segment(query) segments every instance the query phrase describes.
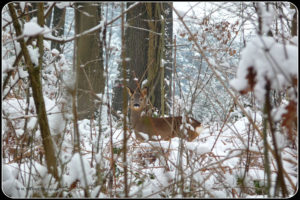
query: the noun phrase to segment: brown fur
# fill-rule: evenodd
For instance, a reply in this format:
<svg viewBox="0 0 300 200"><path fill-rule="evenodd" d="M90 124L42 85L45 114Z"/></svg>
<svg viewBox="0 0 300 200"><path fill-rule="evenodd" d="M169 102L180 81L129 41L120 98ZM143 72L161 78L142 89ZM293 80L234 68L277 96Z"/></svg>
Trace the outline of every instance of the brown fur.
<svg viewBox="0 0 300 200"><path fill-rule="evenodd" d="M149 140L169 140L172 138L177 137L185 139L191 141L195 139L199 134L196 130L197 127L201 127L201 123L194 119L186 116L186 123L184 124L181 116L175 117L166 117L158 118L147 116L143 116L142 113L145 110L146 104L147 89L143 89L141 92L137 91L134 91L129 88L126 88L130 96L130 105L129 107L131 111L130 120L133 129L134 129L136 136L139 140L143 141L146 139L141 135L147 134ZM188 134L184 134L185 131Z"/></svg>

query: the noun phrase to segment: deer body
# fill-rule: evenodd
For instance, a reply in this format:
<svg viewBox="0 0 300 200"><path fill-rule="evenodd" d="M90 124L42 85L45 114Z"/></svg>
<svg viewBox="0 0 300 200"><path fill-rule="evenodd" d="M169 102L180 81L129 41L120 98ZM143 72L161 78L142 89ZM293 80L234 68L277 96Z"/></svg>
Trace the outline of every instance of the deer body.
<svg viewBox="0 0 300 200"><path fill-rule="evenodd" d="M147 104L146 101L147 89L144 89L140 92L135 92L129 88L126 88L130 96L130 111L131 109L130 121L133 129L134 129L137 139L142 140L140 141L147 140L169 140L174 137L178 137L191 141L195 139L200 133L201 129L201 123L194 119L189 117L183 118L179 116L177 117L165 117L159 118L147 116L144 116L144 110ZM183 124L183 120L187 122Z"/></svg>

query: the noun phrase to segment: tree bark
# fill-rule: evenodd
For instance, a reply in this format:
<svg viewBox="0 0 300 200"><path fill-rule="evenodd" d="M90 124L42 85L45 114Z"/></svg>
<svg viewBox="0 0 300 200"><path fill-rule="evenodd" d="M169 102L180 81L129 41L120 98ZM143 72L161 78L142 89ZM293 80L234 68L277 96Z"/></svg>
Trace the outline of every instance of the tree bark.
<svg viewBox="0 0 300 200"><path fill-rule="evenodd" d="M90 86L92 86L93 91L98 94L104 92L105 80L103 73L103 49L102 41L100 38L100 32L96 30L96 32L89 34L80 37L75 40L75 64L77 76L77 84L78 114L79 119L88 118L92 117L93 114L96 109L94 102L94 97L90 93ZM99 8L100 4L92 3L80 3L76 4L77 8L75 10L75 34L79 34L86 30L91 28L99 24L101 19L100 18L101 14ZM85 73L83 73L83 70L87 73L88 79L86 77Z"/></svg>
<svg viewBox="0 0 300 200"><path fill-rule="evenodd" d="M173 61L173 21L172 2L168 3L163 4L163 14L165 22L165 27L164 48L164 55L165 59L164 67L165 71L164 76L165 74L165 79L168 80L168 84L164 84L165 88L165 94L166 100L172 99L171 98L172 90L171 92L172 85L172 81ZM165 108L165 112L167 115L170 111L166 105ZM164 103L167 104L167 102Z"/></svg>
<svg viewBox="0 0 300 200"><path fill-rule="evenodd" d="M38 118L38 121L42 138L42 141L45 152L45 155L48 172L52 174L56 180L58 177L58 173L57 168L56 155L53 143L51 136L45 107L45 103L43 97L41 78L40 71L42 67L43 47L43 36L39 34L38 39L38 44L40 57L39 58L39 65L35 66L32 62L25 42L23 38L17 39L20 44L22 53L24 57L25 63L27 67L29 75L29 79L31 83L32 92ZM21 35L22 33L21 27L18 21L16 13L12 3L8 4L8 5L11 16L13 20L13 24L16 32L17 37ZM44 27L44 14L43 3L38 3L38 22L40 26Z"/></svg>
<svg viewBox="0 0 300 200"><path fill-rule="evenodd" d="M147 16L146 8L144 3L141 3L127 13L126 18L126 24L128 25L125 31L125 42L126 58L129 58L130 60L126 62L127 68L129 72L127 75L129 81L128 81L127 85L131 88L135 89L137 86L136 81L133 80L136 78L141 82L147 77L144 74L147 68L148 46L148 40L149 34L146 30L148 29ZM122 73L120 73L115 83L114 89L113 104L113 109L121 111L122 107L123 98L122 91L123 86L122 79ZM119 72L123 71L122 70L121 65L118 66ZM127 9L132 3L127 3Z"/></svg>
<svg viewBox="0 0 300 200"><path fill-rule="evenodd" d="M123 103L123 116L124 114L123 121L123 153L124 173L124 196L127 197L129 196L128 175L127 158L127 141L128 137L127 130L127 107L128 103L127 98L128 100L126 88L124 86L123 91L123 98L124 96ZM126 85L127 74L126 70L127 70L126 64L125 39L125 33L124 35L125 29L125 20L123 14L121 20L121 38L122 44L121 49L122 67L123 81L123 85ZM124 11L124 5L122 2L122 6L121 9L123 13Z"/></svg>
<svg viewBox="0 0 300 200"><path fill-rule="evenodd" d="M298 35L297 31L298 29L298 25L297 18L298 20L297 14L298 16L298 11L293 3L290 3L290 8L295 10L295 12L293 16L291 30L291 34L292 36L296 36Z"/></svg>
<svg viewBox="0 0 300 200"><path fill-rule="evenodd" d="M65 8L63 9L57 8L55 5L54 9L53 14L52 28L54 28L53 35L56 36L62 36L64 35L64 31L65 15ZM55 48L55 49L59 50L60 53L61 51L60 43L54 42L56 41L52 41L51 44L51 49Z"/></svg>
<svg viewBox="0 0 300 200"><path fill-rule="evenodd" d="M146 3L146 8L148 16L149 36L148 57L147 68L148 66L147 77L148 81L147 83L150 99L151 104L160 109L163 114L164 112L164 68L162 65L163 52L164 46L163 41L164 43L164 22L161 17L162 13L162 3Z"/></svg>
<svg viewBox="0 0 300 200"><path fill-rule="evenodd" d="M164 26L164 20L162 19L163 9L162 3L141 3L127 13L126 21L128 26L125 31L125 36L126 58L130 58L127 62L127 68L129 71L128 75L129 79L128 86L134 89L141 86L142 81L147 80L145 87L148 87L151 104L164 111L165 103L161 104L165 97L165 87L164 83L165 71L163 66L162 68L162 61L164 49L164 35L165 31ZM113 108L116 110L122 110L122 102L123 98L122 93L122 78L120 73L119 78L115 84L113 102ZM132 3L127 3L128 8ZM121 73L121 68L119 65L119 70ZM167 74L171 74L169 70Z"/></svg>
<svg viewBox="0 0 300 200"><path fill-rule="evenodd" d="M45 19L45 25L50 28L52 16L53 10L51 9L50 13Z"/></svg>

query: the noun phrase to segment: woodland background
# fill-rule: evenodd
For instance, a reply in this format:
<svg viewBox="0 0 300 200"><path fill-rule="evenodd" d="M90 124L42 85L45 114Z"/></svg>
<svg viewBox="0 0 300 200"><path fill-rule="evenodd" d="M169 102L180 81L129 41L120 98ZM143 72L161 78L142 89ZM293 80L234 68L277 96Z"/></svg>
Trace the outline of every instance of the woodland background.
<svg viewBox="0 0 300 200"><path fill-rule="evenodd" d="M2 9L2 183L2 191L9 197L196 197L224 197L228 198L245 197L292 197L298 189L298 49L298 13L294 4L286 2L197 2L165 3L123 2L83 3L61 2L35 3L18 2L6 4ZM124 86L137 87L148 87L150 104L154 109L153 116L182 115L192 116L203 124L204 131L196 140L189 142L176 138L169 141L139 143L130 128L127 105L128 96Z"/></svg>

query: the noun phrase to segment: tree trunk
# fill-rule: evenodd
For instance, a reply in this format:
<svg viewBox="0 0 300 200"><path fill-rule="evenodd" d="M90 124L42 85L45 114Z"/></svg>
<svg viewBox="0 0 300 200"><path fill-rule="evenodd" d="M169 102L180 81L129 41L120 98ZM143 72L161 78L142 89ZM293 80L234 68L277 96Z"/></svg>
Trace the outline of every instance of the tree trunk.
<svg viewBox="0 0 300 200"><path fill-rule="evenodd" d="M149 35L148 31L142 30L140 29L148 29L148 23L146 22L147 16L145 4L141 3L127 13L126 18L126 23L129 27L125 28L125 42L126 58L131 59L126 63L129 73L127 76L129 80L128 86L135 89L137 86L136 81L135 83L134 78L138 78L141 84L142 79L147 67L148 45L148 39ZM113 102L113 106L114 110L122 110L123 95L122 94L122 74L120 73L118 79L115 84L114 91ZM119 72L122 72L121 65L119 65ZM132 3L127 3L127 9ZM143 79L147 79L145 75Z"/></svg>
<svg viewBox="0 0 300 200"><path fill-rule="evenodd" d="M297 23L298 16L297 18L298 11L293 3L290 3L290 8L295 10L295 12L292 19L291 34L292 36L296 36L298 35L297 31L298 29L298 25L297 27L298 21Z"/></svg>
<svg viewBox="0 0 300 200"><path fill-rule="evenodd" d="M79 119L87 118L91 118L96 108L94 101L93 95L91 95L91 89L97 94L104 92L105 80L103 73L103 52L102 47L103 47L99 31L80 37L75 40L75 64L77 76L77 98ZM75 5L78 7L75 10L75 34L79 34L86 30L91 28L99 24L101 16L99 6L100 8L100 4L92 3L79 3Z"/></svg>
<svg viewBox="0 0 300 200"><path fill-rule="evenodd" d="M48 172L52 174L58 180L58 173L57 168L56 155L50 131L45 107L45 103L43 97L41 78L40 71L42 67L43 47L43 35L39 35L37 43L38 45L40 57L39 58L39 65L37 66L34 65L31 60L27 47L23 38L17 39L20 44L23 56L24 56L25 63L28 69L30 83L31 83L32 92L37 114L38 121L42 138L42 141L45 152L45 155ZM8 5L11 16L13 20L14 29L15 27L17 37L21 35L22 33L21 27L18 20L15 10L12 3L8 4ZM44 14L43 3L38 3L38 23L42 28L44 25Z"/></svg>
<svg viewBox="0 0 300 200"><path fill-rule="evenodd" d="M163 114L164 112L164 67L162 67L162 63L164 44L163 45L164 39L164 22L161 17L162 13L162 3L146 3L146 8L148 16L149 36L148 58L147 67L148 67L147 76L148 79L147 86L149 89L150 102L155 107L160 109Z"/></svg>
<svg viewBox="0 0 300 200"><path fill-rule="evenodd" d="M134 89L141 86L142 81L147 79L147 83L144 86L148 88L150 101L153 106L159 108L163 113L165 109L165 87L164 83L165 73L165 67L162 67L162 58L164 57L165 27L165 22L162 18L163 12L163 3L141 3L127 13L126 21L128 26L125 31L125 36L126 58L129 58L127 65L129 81L128 86ZM123 99L122 90L122 78L120 73L119 77L115 84L113 102L113 108L116 110L122 110L122 103ZM168 64L168 70L166 71L169 77L171 76L170 64ZM172 64L171 59L172 55L169 50L168 55L168 60ZM172 34L172 33L168 24L168 34ZM133 3L127 3L128 8ZM170 46L171 39L167 44ZM121 67L119 65L119 71L121 71ZM172 12L171 8L169 12Z"/></svg>
<svg viewBox="0 0 300 200"><path fill-rule="evenodd" d="M65 15L65 7L64 9L60 9L55 6L54 8L53 15L52 28L54 29L53 34L55 36L62 36L64 35L64 31ZM52 41L51 44L51 49L55 48L55 49L59 50L60 53L61 51L60 43L58 43L54 41Z"/></svg>
<svg viewBox="0 0 300 200"><path fill-rule="evenodd" d="M129 73L127 77L129 77L129 81L128 86L133 89L140 87L143 80L147 79L146 87L148 87L149 95L152 105L164 111L165 104L160 102L164 102L165 94L164 78L165 74L164 67L161 68L164 48L164 21L162 20L163 4L161 3L141 3L127 13L126 21L128 26L125 31L125 36L126 58L130 59L126 62ZM115 84L113 102L113 108L116 110L122 110L122 102L123 98L122 91L122 77L119 73L119 77ZM132 3L127 3L128 8ZM121 68L119 65L119 70L121 73Z"/></svg>
<svg viewBox="0 0 300 200"><path fill-rule="evenodd" d="M164 65L165 73L165 78L168 82L168 84L165 84L165 90L166 100L171 99L172 90L171 92L172 84L172 80L173 60L173 21L172 2L168 3L163 4L163 14L165 21L165 29L164 46L165 44L164 51L165 62ZM165 113L168 114L169 110L167 106L165 106ZM167 104L167 102L164 103Z"/></svg>
<svg viewBox="0 0 300 200"><path fill-rule="evenodd" d="M51 9L50 13L45 19L45 25L50 28L52 16L53 10Z"/></svg>

